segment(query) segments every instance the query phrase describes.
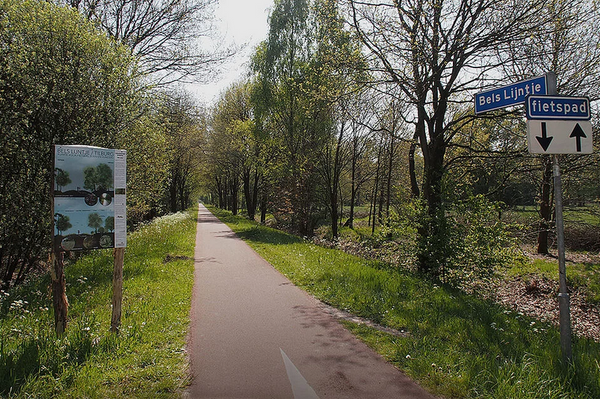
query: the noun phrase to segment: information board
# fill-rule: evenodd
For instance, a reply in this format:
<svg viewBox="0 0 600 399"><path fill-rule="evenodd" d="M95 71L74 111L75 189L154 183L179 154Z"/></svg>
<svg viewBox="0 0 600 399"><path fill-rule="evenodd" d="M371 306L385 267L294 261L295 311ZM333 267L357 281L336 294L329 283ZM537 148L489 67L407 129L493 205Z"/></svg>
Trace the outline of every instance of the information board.
<svg viewBox="0 0 600 399"><path fill-rule="evenodd" d="M88 146L64 145L56 145L54 151L54 242L56 251L63 251L126 247L126 151Z"/></svg>

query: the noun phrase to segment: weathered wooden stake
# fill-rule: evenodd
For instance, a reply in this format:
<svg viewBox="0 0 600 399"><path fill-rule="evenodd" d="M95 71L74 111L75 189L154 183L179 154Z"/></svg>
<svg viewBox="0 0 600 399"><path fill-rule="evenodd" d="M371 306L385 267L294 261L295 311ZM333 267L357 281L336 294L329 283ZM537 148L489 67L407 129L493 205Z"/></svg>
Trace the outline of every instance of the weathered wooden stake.
<svg viewBox="0 0 600 399"><path fill-rule="evenodd" d="M68 316L68 302L66 294L66 282L64 272L63 252L54 253L54 250L51 255L51 266L50 271L52 282L53 303L55 320L55 330L58 336L63 335L67 328Z"/></svg>
<svg viewBox="0 0 600 399"><path fill-rule="evenodd" d="M111 331L115 333L119 332L121 321L122 288L123 282L123 269L125 248L114 248L114 253L113 291L112 308Z"/></svg>
<svg viewBox="0 0 600 399"><path fill-rule="evenodd" d="M53 221L51 225L50 237L52 238L52 243L49 260L51 280L51 287L53 298L53 304L55 320L55 330L57 335L62 336L65 332L67 328L68 318L68 302L66 294L66 281L64 273L64 251L57 251L54 240L54 173L51 173L50 182L50 215ZM52 152L51 170L54 171L54 148Z"/></svg>

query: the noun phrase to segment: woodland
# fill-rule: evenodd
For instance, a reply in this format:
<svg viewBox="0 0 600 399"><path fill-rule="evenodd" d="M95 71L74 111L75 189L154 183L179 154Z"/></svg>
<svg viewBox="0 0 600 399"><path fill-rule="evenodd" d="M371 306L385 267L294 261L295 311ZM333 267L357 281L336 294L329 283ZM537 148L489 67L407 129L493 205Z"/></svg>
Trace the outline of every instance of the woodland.
<svg viewBox="0 0 600 399"><path fill-rule="evenodd" d="M236 50L222 46L211 25L216 0L24 0L0 0L0 139L2 148L0 186L0 280L5 290L46 268L53 221L50 210L52 144L81 144L128 150L127 218L131 230L156 217L188 208L200 200L329 245L349 240L372 254L385 249L399 263L436 280L449 281L483 276L529 252L549 255L555 249L552 156L528 154L523 106L474 115L474 93L554 72L559 95L588 96L592 105L592 124L597 132L600 64L599 8L596 1L422 0L372 2L351 0L275 0L270 14L268 37L254 49L249 69L211 105L200 104L180 87L183 82L215 80L221 66ZM560 155L564 201L568 214L567 233L569 250L600 251L600 169L597 133L592 155ZM213 41L213 48L196 45Z"/></svg>

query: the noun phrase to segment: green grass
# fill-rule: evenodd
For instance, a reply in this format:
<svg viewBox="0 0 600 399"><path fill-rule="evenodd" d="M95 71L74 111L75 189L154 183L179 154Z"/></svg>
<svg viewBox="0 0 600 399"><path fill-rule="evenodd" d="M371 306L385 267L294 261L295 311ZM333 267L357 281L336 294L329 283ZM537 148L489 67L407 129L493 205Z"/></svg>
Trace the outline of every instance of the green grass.
<svg viewBox="0 0 600 399"><path fill-rule="evenodd" d="M193 279L193 254L195 241L196 209L161 218L129 235L125 258L121 328L119 335L110 333L113 258L112 251L96 251L84 256L66 267L67 295L70 303L68 330L63 337L57 338L54 332L54 321L48 276L43 277L10 291L8 297L4 292L0 305L0 396L11 398L164 398L179 397L189 381L185 348Z"/></svg>
<svg viewBox="0 0 600 399"><path fill-rule="evenodd" d="M348 328L387 359L432 392L450 398L600 398L600 344L583 339L573 339L574 366L569 368L562 366L558 331L554 327L453 289L436 285L420 277L379 262L368 261L337 251L315 246L297 237L264 227L222 211L211 208L214 213L225 222L263 257L295 283L326 303L372 320L387 327L409 331L408 337L393 336L362 325L346 323Z"/></svg>
<svg viewBox="0 0 600 399"><path fill-rule="evenodd" d="M583 223L595 226L600 226L600 206L596 203L594 204L590 204L583 206L566 206L563 208L564 220L566 225L579 223ZM536 220L539 218L539 209L535 206L531 205L529 206L516 206L507 212L525 219Z"/></svg>

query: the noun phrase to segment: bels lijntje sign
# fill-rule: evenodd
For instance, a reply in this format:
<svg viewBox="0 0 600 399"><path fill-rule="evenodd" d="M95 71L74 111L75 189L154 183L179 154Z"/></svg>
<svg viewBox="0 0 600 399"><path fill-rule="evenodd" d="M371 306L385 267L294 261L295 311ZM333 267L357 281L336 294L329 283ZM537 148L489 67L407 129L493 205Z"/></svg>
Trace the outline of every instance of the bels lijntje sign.
<svg viewBox="0 0 600 399"><path fill-rule="evenodd" d="M126 244L126 203L125 199L126 179L126 151L87 146L55 145L54 180L54 242L56 250L61 251L108 248L124 248Z"/></svg>

